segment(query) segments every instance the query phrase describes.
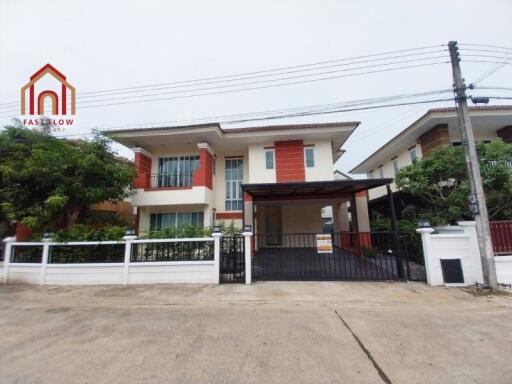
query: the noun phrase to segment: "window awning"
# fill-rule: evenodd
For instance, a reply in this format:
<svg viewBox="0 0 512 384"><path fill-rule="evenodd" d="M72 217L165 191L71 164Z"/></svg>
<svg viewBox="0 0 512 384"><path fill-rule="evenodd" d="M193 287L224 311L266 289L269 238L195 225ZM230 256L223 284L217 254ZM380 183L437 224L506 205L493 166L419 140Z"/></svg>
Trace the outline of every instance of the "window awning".
<svg viewBox="0 0 512 384"><path fill-rule="evenodd" d="M350 196L358 192L389 184L394 180L390 178L377 179L345 180L320 181L302 182L270 183L242 184L242 190L252 196L255 200L262 199L288 199L292 198L309 199L315 199L345 197Z"/></svg>

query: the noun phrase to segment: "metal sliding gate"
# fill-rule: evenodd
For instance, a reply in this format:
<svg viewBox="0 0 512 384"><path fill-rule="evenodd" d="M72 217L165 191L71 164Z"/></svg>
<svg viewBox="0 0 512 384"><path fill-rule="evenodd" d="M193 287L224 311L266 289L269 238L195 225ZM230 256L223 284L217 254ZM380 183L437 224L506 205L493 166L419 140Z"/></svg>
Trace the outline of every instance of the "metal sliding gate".
<svg viewBox="0 0 512 384"><path fill-rule="evenodd" d="M220 264L220 283L245 283L245 266L244 243L244 237L240 235L233 236L221 237Z"/></svg>
<svg viewBox="0 0 512 384"><path fill-rule="evenodd" d="M402 280L410 279L410 253L414 252L414 257L418 259L418 263L422 264L421 243L420 238L410 234L389 232L339 232L330 234L333 247L332 252L326 253L319 253L317 249L317 233L263 234L255 234L255 249L252 270L254 279L263 280Z"/></svg>

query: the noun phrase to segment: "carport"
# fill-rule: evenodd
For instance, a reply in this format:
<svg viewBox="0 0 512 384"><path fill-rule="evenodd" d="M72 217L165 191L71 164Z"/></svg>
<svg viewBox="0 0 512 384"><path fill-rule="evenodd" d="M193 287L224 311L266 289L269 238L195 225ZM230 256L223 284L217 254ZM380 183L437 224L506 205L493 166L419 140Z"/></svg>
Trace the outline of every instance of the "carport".
<svg viewBox="0 0 512 384"><path fill-rule="evenodd" d="M254 228L253 249L253 278L264 280L396 280L403 277L401 265L398 259L396 224L393 198L389 185L393 179L367 179L363 180L343 180L300 182L254 184L242 184L244 195L244 225L250 225ZM367 201L367 190L387 185L393 232L372 232L369 223ZM323 253L317 247L318 235L329 233L332 244L332 251ZM322 220L321 209L332 209L332 228L327 228Z"/></svg>

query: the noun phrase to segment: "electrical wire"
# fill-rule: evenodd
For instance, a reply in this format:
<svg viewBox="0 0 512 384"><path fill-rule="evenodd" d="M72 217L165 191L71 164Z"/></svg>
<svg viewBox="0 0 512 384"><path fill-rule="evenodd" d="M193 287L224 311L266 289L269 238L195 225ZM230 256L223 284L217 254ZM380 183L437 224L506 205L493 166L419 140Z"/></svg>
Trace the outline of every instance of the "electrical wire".
<svg viewBox="0 0 512 384"><path fill-rule="evenodd" d="M99 103L107 101L126 100L136 98L141 98L174 94L194 92L209 90L213 90L230 88L248 85L261 84L272 82L277 82L287 80L299 79L303 78L323 75L342 72L352 71L362 69L379 67L399 64L418 61L432 60L434 59L443 58L446 56L437 56L425 58L419 58L372 65L328 71L321 72L317 73L283 77L276 79L268 79L260 81L256 81L219 86L207 87L174 91L139 95L134 95L111 98L94 100L88 100L80 102L79 105L86 103ZM320 81L321 79L312 79ZM7 109L11 107L3 107ZM8 111L0 111L4 113Z"/></svg>
<svg viewBox="0 0 512 384"><path fill-rule="evenodd" d="M441 47L445 45L434 45L402 50L390 51L381 53L358 56L346 58L322 61L306 64L283 67L265 70L256 71L230 75L210 77L188 80L166 83L160 83L131 87L84 92L80 93L79 96L85 95L102 93L114 91L135 90L139 90L143 91L144 88L153 88L157 86L164 86L173 85L194 83L202 81L224 79L243 76L281 71L289 69L302 68L310 66L332 63L336 62L351 61L357 59L383 56L398 53L410 52L415 51ZM350 63L333 65L333 66L346 65L350 65L359 63L393 59L393 58L408 57L418 55L422 55L446 51L446 49L437 49L436 51L420 52L389 57L377 58L374 59ZM315 70L321 68L311 68L300 70L302 71ZM0 103L0 105L13 104L18 102L9 102L7 103ZM236 81L241 79L232 79L230 80L221 80L224 81ZM268 74L262 76L274 76L279 74Z"/></svg>
<svg viewBox="0 0 512 384"><path fill-rule="evenodd" d="M309 83L319 81L349 77L400 70L414 68L429 66L448 63L448 61L439 61L441 62L436 62L424 64L420 64L396 67L377 70L354 73L335 76L329 76L316 79L311 79L292 82L283 83L236 89L232 89L221 91L217 91L177 96L158 98L154 99L134 100L121 102L92 105L82 106L79 108L83 109L119 105L168 100L194 97L230 93L278 87L288 85L292 85ZM0 116L1 117L9 117L10 114Z"/></svg>

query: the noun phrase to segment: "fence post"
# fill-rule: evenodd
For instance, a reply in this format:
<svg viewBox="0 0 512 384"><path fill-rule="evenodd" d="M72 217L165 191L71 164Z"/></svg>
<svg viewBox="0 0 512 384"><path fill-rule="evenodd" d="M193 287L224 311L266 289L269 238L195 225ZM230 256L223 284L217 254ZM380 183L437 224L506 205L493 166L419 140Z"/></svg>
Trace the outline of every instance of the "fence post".
<svg viewBox="0 0 512 384"><path fill-rule="evenodd" d="M432 285L431 267L430 262L431 264L431 234L436 231L430 227L421 227L416 229L417 233L421 234L422 245L423 251L425 268L427 277L427 284Z"/></svg>
<svg viewBox="0 0 512 384"><path fill-rule="evenodd" d="M41 264L41 268L40 285L45 285L46 279L46 273L49 256L49 251L50 245L49 243L53 240L49 237L46 237L46 236L42 238L43 244L42 257Z"/></svg>
<svg viewBox="0 0 512 384"><path fill-rule="evenodd" d="M246 226L245 230L242 234L244 237L244 244L245 252L244 250L245 260L245 284L251 284L252 280L252 238L253 234L251 230L250 226Z"/></svg>
<svg viewBox="0 0 512 384"><path fill-rule="evenodd" d="M133 232L127 232L127 234L122 238L125 242L124 262L123 269L123 285L128 285L129 279L129 267L131 255L132 247L132 241L138 239L136 235L130 234Z"/></svg>
<svg viewBox="0 0 512 384"><path fill-rule="evenodd" d="M223 235L220 231L220 229L219 228L215 228L214 233L213 231L212 236L214 239L214 260L216 277L215 278L215 283L218 284L220 283L220 263L221 243L221 239Z"/></svg>
<svg viewBox="0 0 512 384"><path fill-rule="evenodd" d="M12 254L12 243L16 242L16 237L8 237L3 240L5 244L4 255L4 284L7 284L8 282L9 267L11 254Z"/></svg>

